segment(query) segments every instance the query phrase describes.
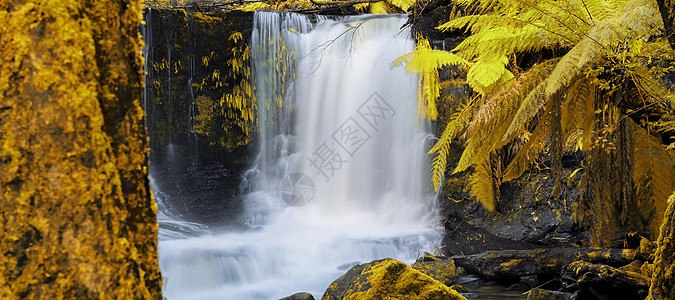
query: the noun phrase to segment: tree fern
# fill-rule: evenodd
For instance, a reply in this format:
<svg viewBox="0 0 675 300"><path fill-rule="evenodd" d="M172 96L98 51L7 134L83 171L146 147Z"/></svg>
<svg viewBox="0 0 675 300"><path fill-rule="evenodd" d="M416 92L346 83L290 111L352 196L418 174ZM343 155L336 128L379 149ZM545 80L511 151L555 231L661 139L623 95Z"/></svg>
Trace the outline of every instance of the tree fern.
<svg viewBox="0 0 675 300"><path fill-rule="evenodd" d="M494 204L487 200L490 193L487 182L477 176L488 176L490 154L518 136L527 140L506 170L504 179L509 180L520 176L538 153L545 150L546 132L551 129L546 118L540 118L534 133L522 135L523 130L535 116L540 116L553 97L560 97L562 108L559 121L562 140L574 141L581 150L588 150L594 144L597 99L602 98L597 78L603 71L603 65L617 55L617 46L625 40L648 36L652 29L661 25L657 7L648 0L585 0L581 2L514 0L489 1L459 0L456 4L463 7L468 15L455 18L437 28L441 30L465 30L471 34L451 52L453 60L463 59L462 65L469 67L466 81L481 96L472 103L477 113L468 126L466 148L457 165L455 173L474 166L471 184L473 194L487 207ZM517 54L559 48L569 50L558 60L549 60L549 72L524 85L521 74L512 75L509 59ZM446 163L448 142L464 127L449 123L444 134L430 153L436 154L433 169L435 187L440 184ZM645 93L653 84L649 75L642 74L643 82L634 78L637 87L644 86ZM427 70L433 68L434 59L427 59L418 51L416 59L432 64L423 66ZM621 71L631 76L634 65L626 64L628 71ZM435 81L427 83L432 87L437 86Z"/></svg>

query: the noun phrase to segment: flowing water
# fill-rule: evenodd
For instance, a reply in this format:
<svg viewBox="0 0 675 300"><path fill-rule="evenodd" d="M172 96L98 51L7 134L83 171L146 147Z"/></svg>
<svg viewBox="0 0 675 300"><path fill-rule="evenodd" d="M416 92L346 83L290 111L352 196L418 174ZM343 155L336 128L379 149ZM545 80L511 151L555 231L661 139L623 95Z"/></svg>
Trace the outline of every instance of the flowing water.
<svg viewBox="0 0 675 300"><path fill-rule="evenodd" d="M242 178L243 212L232 216L240 226L235 229L217 230L195 222L186 222L173 215L160 190L155 190L159 208L159 262L164 278L164 295L170 299L275 299L305 290L319 299L328 285L355 264L388 257L410 262L425 251L432 251L440 240L440 234L434 227L438 221L435 209L435 195L429 192L424 155L429 138L425 123L418 118L417 101L418 77L406 73L402 68L391 69L392 60L415 49L408 29L402 29L406 16L365 16L338 18L309 18L303 15L259 12L255 14L254 29L250 44L254 87L259 107L260 155Z"/></svg>

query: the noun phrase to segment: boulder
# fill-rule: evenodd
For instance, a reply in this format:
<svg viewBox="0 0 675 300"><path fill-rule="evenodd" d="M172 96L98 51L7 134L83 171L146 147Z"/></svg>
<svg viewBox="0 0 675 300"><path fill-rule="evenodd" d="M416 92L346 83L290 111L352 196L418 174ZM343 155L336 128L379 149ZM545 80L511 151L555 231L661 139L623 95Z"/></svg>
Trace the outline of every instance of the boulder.
<svg viewBox="0 0 675 300"><path fill-rule="evenodd" d="M322 298L324 300L351 299L423 299L427 300L440 299L446 300L451 299L466 299L448 286L397 260L387 258L352 267L347 273L334 281L325 292Z"/></svg>
<svg viewBox="0 0 675 300"><path fill-rule="evenodd" d="M434 279L439 281L444 284L450 286L453 282L458 276L454 262L452 259L440 259L431 261L419 260L411 265L412 268L421 272Z"/></svg>
<svg viewBox="0 0 675 300"><path fill-rule="evenodd" d="M564 300L572 299L573 294L563 292L546 290L537 288L531 290L526 294L528 295L527 300Z"/></svg>
<svg viewBox="0 0 675 300"><path fill-rule="evenodd" d="M281 299L278 300L315 300L315 299L312 294L305 292L300 292L289 296L281 298Z"/></svg>

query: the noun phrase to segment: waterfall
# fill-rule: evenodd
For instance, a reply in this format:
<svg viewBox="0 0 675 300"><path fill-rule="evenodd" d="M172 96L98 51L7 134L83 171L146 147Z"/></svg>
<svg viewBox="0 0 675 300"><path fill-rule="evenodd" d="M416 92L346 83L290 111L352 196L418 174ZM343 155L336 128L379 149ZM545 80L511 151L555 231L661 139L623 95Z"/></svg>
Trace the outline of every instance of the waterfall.
<svg viewBox="0 0 675 300"><path fill-rule="evenodd" d="M391 69L392 60L415 49L409 29L400 29L407 19L404 15L313 18L297 14L256 12L251 43L253 86L258 103L260 153L252 168L244 174L242 186L246 191L243 212L238 217L243 229L216 232L193 223L173 225L186 228L187 234L170 233L160 227L159 262L164 278L163 293L169 299L276 299L301 291L311 292L318 300L329 284L355 264L388 257L410 262L425 251L432 251L440 240L440 233L433 228L438 219L435 209L435 195L426 191L428 167L424 163L425 141L428 137L426 123L418 118L417 101L418 77L406 73L402 68Z"/></svg>

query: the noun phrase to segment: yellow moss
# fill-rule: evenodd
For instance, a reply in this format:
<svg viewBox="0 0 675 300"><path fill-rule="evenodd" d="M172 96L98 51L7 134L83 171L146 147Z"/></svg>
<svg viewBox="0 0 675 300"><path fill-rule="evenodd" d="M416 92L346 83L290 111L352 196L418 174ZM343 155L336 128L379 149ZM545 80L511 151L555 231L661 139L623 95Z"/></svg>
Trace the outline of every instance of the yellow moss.
<svg viewBox="0 0 675 300"><path fill-rule="evenodd" d="M195 117L195 127L194 129L196 133L208 136L212 132L214 131L215 124L214 120L215 103L209 98L205 96L199 96L195 101L197 105L197 114Z"/></svg>
<svg viewBox="0 0 675 300"><path fill-rule="evenodd" d="M0 66L0 103L8 108L0 113L0 207L0 248L4 251L0 259L0 299L27 298L31 299L116 298L123 299L160 298L161 279L157 265L155 209L148 189L147 172L143 167L147 164L143 111L140 105L142 77L141 41L138 30L141 20L141 9L139 1L67 1L46 0L10 5L6 1L0 4ZM133 256L134 251L145 254Z"/></svg>
<svg viewBox="0 0 675 300"><path fill-rule="evenodd" d="M647 262L644 262L640 268L640 273L645 276L649 278L651 278L653 274L654 266L654 265Z"/></svg>
<svg viewBox="0 0 675 300"><path fill-rule="evenodd" d="M384 259L363 269L361 273L351 285L343 299L458 299L466 299L445 285L401 262L391 259ZM334 283L328 288L333 290L337 289L338 285ZM325 300L331 297L324 297Z"/></svg>

